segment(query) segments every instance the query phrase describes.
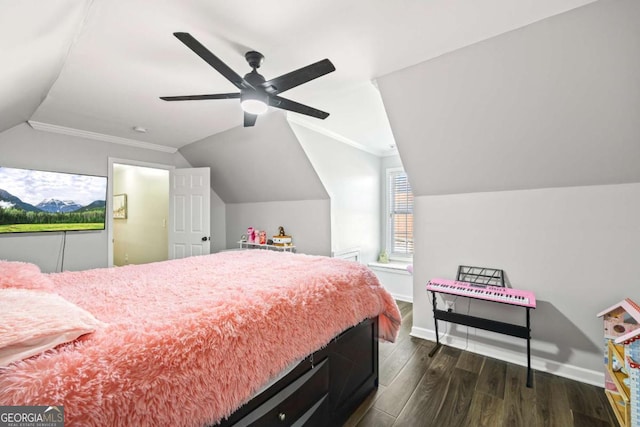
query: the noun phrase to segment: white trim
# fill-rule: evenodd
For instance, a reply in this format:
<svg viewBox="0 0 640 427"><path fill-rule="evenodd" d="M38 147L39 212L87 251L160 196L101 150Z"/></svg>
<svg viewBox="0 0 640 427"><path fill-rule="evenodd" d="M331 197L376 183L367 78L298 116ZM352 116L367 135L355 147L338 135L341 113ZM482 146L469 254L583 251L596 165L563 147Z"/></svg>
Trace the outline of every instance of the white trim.
<svg viewBox="0 0 640 427"><path fill-rule="evenodd" d="M412 274L406 269L412 263L405 263L391 262L387 263L373 262L368 263L368 267L374 270L379 270L384 271L395 274L410 275Z"/></svg>
<svg viewBox="0 0 640 427"><path fill-rule="evenodd" d="M106 207L107 211L108 252L107 253L108 257L107 264L108 267L113 267L113 214L112 216L113 209L112 205L113 201L113 170L114 164L120 164L130 166L136 166L168 170L170 171L176 168L172 165L152 163L127 159L123 159L108 157L108 183Z"/></svg>
<svg viewBox="0 0 640 427"><path fill-rule="evenodd" d="M405 301L403 302L413 303L413 296L411 295L404 295L390 292L390 293L394 300Z"/></svg>
<svg viewBox="0 0 640 427"><path fill-rule="evenodd" d="M412 276L412 274L407 271L408 263L388 263L370 262L367 265L379 279L382 285L391 295L396 300L398 300L413 303L412 280L406 276ZM409 281L408 286L403 285L404 281Z"/></svg>
<svg viewBox="0 0 640 427"><path fill-rule="evenodd" d="M98 133L77 129L61 126L39 122L31 120L27 122L32 128L36 130L67 135L102 141L152 150L170 153L172 154L178 152L177 148L160 145L136 140Z"/></svg>
<svg viewBox="0 0 640 427"><path fill-rule="evenodd" d="M380 157L389 156L397 153L397 149L381 151L373 149L350 139L316 124L310 123L306 120L299 118L296 114L287 113L286 117L288 121L329 137L343 143L358 149Z"/></svg>
<svg viewBox="0 0 640 427"><path fill-rule="evenodd" d="M604 385L604 372L590 370L576 366L561 363L549 359L532 356L531 363L532 369L549 373L581 382L601 387ZM467 341L463 338L446 334L439 340L443 344L507 362L526 367L526 354L513 352L494 346L487 345L475 341L473 345L473 350L467 349ZM411 336L431 341L435 341L435 331L429 329L413 326L410 333Z"/></svg>
<svg viewBox="0 0 640 427"><path fill-rule="evenodd" d="M332 252L332 257L350 260L354 260L355 262L359 262L360 260L360 248L352 248L348 249L342 250Z"/></svg>
<svg viewBox="0 0 640 427"><path fill-rule="evenodd" d="M383 157L398 156L399 154L399 152L397 148L393 149L391 149L385 152L385 154L380 155Z"/></svg>

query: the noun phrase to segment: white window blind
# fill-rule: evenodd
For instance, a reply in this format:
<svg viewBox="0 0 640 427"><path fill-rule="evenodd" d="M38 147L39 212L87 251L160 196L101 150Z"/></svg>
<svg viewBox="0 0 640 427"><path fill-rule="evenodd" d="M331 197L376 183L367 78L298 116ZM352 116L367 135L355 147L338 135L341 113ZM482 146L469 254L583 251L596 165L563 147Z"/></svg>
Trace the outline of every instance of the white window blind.
<svg viewBox="0 0 640 427"><path fill-rule="evenodd" d="M397 257L406 258L412 256L414 247L413 232L413 196L409 182L406 173L401 170L389 170L387 174L388 178L387 187L388 213L387 236L387 251L391 257Z"/></svg>

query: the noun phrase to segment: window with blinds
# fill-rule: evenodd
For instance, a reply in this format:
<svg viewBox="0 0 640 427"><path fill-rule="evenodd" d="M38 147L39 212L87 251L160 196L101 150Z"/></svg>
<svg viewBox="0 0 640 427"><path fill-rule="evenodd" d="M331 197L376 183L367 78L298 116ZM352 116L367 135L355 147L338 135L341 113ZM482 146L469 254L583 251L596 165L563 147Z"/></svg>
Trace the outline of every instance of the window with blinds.
<svg viewBox="0 0 640 427"><path fill-rule="evenodd" d="M413 196L409 182L406 174L403 170L393 169L387 170L387 207L388 211L387 236L387 252L390 257L405 258L410 258L413 254L414 245L413 234Z"/></svg>

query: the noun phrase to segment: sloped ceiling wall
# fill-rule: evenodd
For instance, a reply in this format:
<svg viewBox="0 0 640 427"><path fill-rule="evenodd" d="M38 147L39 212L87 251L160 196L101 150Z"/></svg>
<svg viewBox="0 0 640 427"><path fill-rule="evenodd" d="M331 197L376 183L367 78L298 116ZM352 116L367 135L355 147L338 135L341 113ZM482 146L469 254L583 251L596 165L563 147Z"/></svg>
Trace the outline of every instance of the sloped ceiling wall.
<svg viewBox="0 0 640 427"><path fill-rule="evenodd" d="M287 121L284 112L272 111L258 119L258 126L247 128L240 126L182 147L179 151L193 167L211 167L211 187L225 203L246 203L284 201L329 199L328 194Z"/></svg>
<svg viewBox="0 0 640 427"><path fill-rule="evenodd" d="M292 124L292 128L331 197L331 250L337 252L360 248L360 260L365 263L377 260L380 248L381 199L380 190L381 186L380 177L381 159L375 155L365 152L300 125Z"/></svg>
<svg viewBox="0 0 640 427"><path fill-rule="evenodd" d="M2 52L2 69L3 77L0 83L0 133L29 119L44 99L58 76L74 39L81 27L91 1L73 0L42 1L38 0L0 1L0 27L12 37L0 39L0 52Z"/></svg>
<svg viewBox="0 0 640 427"><path fill-rule="evenodd" d="M640 182L640 82L640 2L633 0L597 2L377 79L401 157L416 196L619 183Z"/></svg>
<svg viewBox="0 0 640 427"><path fill-rule="evenodd" d="M594 315L604 307L629 295L630 284L638 281L633 267L640 256L640 233L637 218L640 182L640 86L638 78L640 71L640 3L635 0L602 0L387 76L378 81L402 159L415 193L414 228L415 245L413 298L414 312L412 335L435 339L430 297L423 286L432 277L453 277L460 264L503 268L512 287L534 291L538 302L533 321L532 358L536 368L602 386L602 329ZM449 339L459 347L522 364L525 341L501 340L495 334L476 331L465 337L465 329L450 328ZM464 311L502 321L521 322L520 314L495 304L482 305L474 301L467 304Z"/></svg>

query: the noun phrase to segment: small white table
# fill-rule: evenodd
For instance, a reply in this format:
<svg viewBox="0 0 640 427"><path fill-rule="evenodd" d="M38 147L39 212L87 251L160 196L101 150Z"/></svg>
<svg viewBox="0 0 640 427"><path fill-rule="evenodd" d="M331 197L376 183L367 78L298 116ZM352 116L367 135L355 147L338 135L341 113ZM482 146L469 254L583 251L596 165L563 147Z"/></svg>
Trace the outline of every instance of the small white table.
<svg viewBox="0 0 640 427"><path fill-rule="evenodd" d="M238 244L241 249L257 249L272 250L286 252L295 252L295 245L282 246L254 243L243 241L239 241Z"/></svg>

